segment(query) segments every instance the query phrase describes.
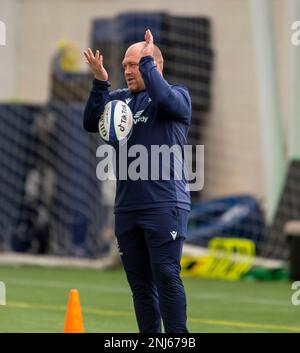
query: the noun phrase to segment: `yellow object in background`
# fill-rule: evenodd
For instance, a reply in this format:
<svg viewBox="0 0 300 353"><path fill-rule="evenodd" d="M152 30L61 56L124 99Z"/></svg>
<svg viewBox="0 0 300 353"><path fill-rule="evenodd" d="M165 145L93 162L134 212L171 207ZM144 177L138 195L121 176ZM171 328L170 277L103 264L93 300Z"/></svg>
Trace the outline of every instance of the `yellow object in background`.
<svg viewBox="0 0 300 353"><path fill-rule="evenodd" d="M190 276L206 278L230 280L234 281L240 279L240 277L251 269L255 254L255 243L252 241L247 239L233 238L216 238L218 237L212 239L209 243L208 249L209 251L207 256L183 256L181 260L182 274L184 276Z"/></svg>
<svg viewBox="0 0 300 353"><path fill-rule="evenodd" d="M61 71L68 72L77 72L80 70L79 61L80 56L79 49L73 44L66 41L65 39L61 39L58 43L59 53L59 68Z"/></svg>

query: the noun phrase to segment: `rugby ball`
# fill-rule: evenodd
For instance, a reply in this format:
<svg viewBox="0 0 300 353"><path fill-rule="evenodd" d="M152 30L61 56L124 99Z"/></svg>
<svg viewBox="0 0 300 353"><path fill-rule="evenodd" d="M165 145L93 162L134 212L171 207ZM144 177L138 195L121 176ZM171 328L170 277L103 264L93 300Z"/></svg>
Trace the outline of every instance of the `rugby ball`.
<svg viewBox="0 0 300 353"><path fill-rule="evenodd" d="M129 138L131 134L133 126L133 116L131 110L128 105L124 102L119 100L113 100L105 105L104 111L99 120L98 126L100 135L104 142L105 142L116 147L120 144L124 144Z"/></svg>

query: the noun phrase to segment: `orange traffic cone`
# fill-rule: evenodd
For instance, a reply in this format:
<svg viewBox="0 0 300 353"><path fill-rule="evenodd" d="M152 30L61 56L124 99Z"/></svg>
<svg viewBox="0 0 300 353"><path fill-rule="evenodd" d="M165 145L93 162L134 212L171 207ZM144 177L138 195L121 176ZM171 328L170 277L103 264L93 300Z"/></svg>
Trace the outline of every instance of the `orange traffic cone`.
<svg viewBox="0 0 300 353"><path fill-rule="evenodd" d="M80 302L79 297L79 293L77 289L72 289L69 293L69 299L68 304L65 321L63 333L84 333L83 319L82 316Z"/></svg>

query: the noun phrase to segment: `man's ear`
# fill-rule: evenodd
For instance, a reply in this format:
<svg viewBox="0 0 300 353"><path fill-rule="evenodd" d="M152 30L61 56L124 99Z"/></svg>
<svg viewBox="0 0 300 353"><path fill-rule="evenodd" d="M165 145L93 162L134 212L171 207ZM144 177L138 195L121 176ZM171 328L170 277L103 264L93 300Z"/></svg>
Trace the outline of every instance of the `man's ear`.
<svg viewBox="0 0 300 353"><path fill-rule="evenodd" d="M156 66L158 71L162 74L162 70L160 66L156 61L155 58L153 61Z"/></svg>

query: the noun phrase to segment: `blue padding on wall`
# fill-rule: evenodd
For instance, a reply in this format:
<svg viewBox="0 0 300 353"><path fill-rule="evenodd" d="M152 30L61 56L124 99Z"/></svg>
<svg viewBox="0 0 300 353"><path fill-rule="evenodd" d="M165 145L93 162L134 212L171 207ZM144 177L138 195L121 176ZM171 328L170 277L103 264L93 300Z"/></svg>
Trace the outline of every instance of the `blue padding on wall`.
<svg viewBox="0 0 300 353"><path fill-rule="evenodd" d="M155 38L155 42L161 44L166 44L166 30L167 32L166 23L166 14L162 13L146 13L124 13L118 16L116 20L117 21L118 31L122 43L126 44L130 44L144 40L144 34L147 29L151 29L152 32Z"/></svg>

